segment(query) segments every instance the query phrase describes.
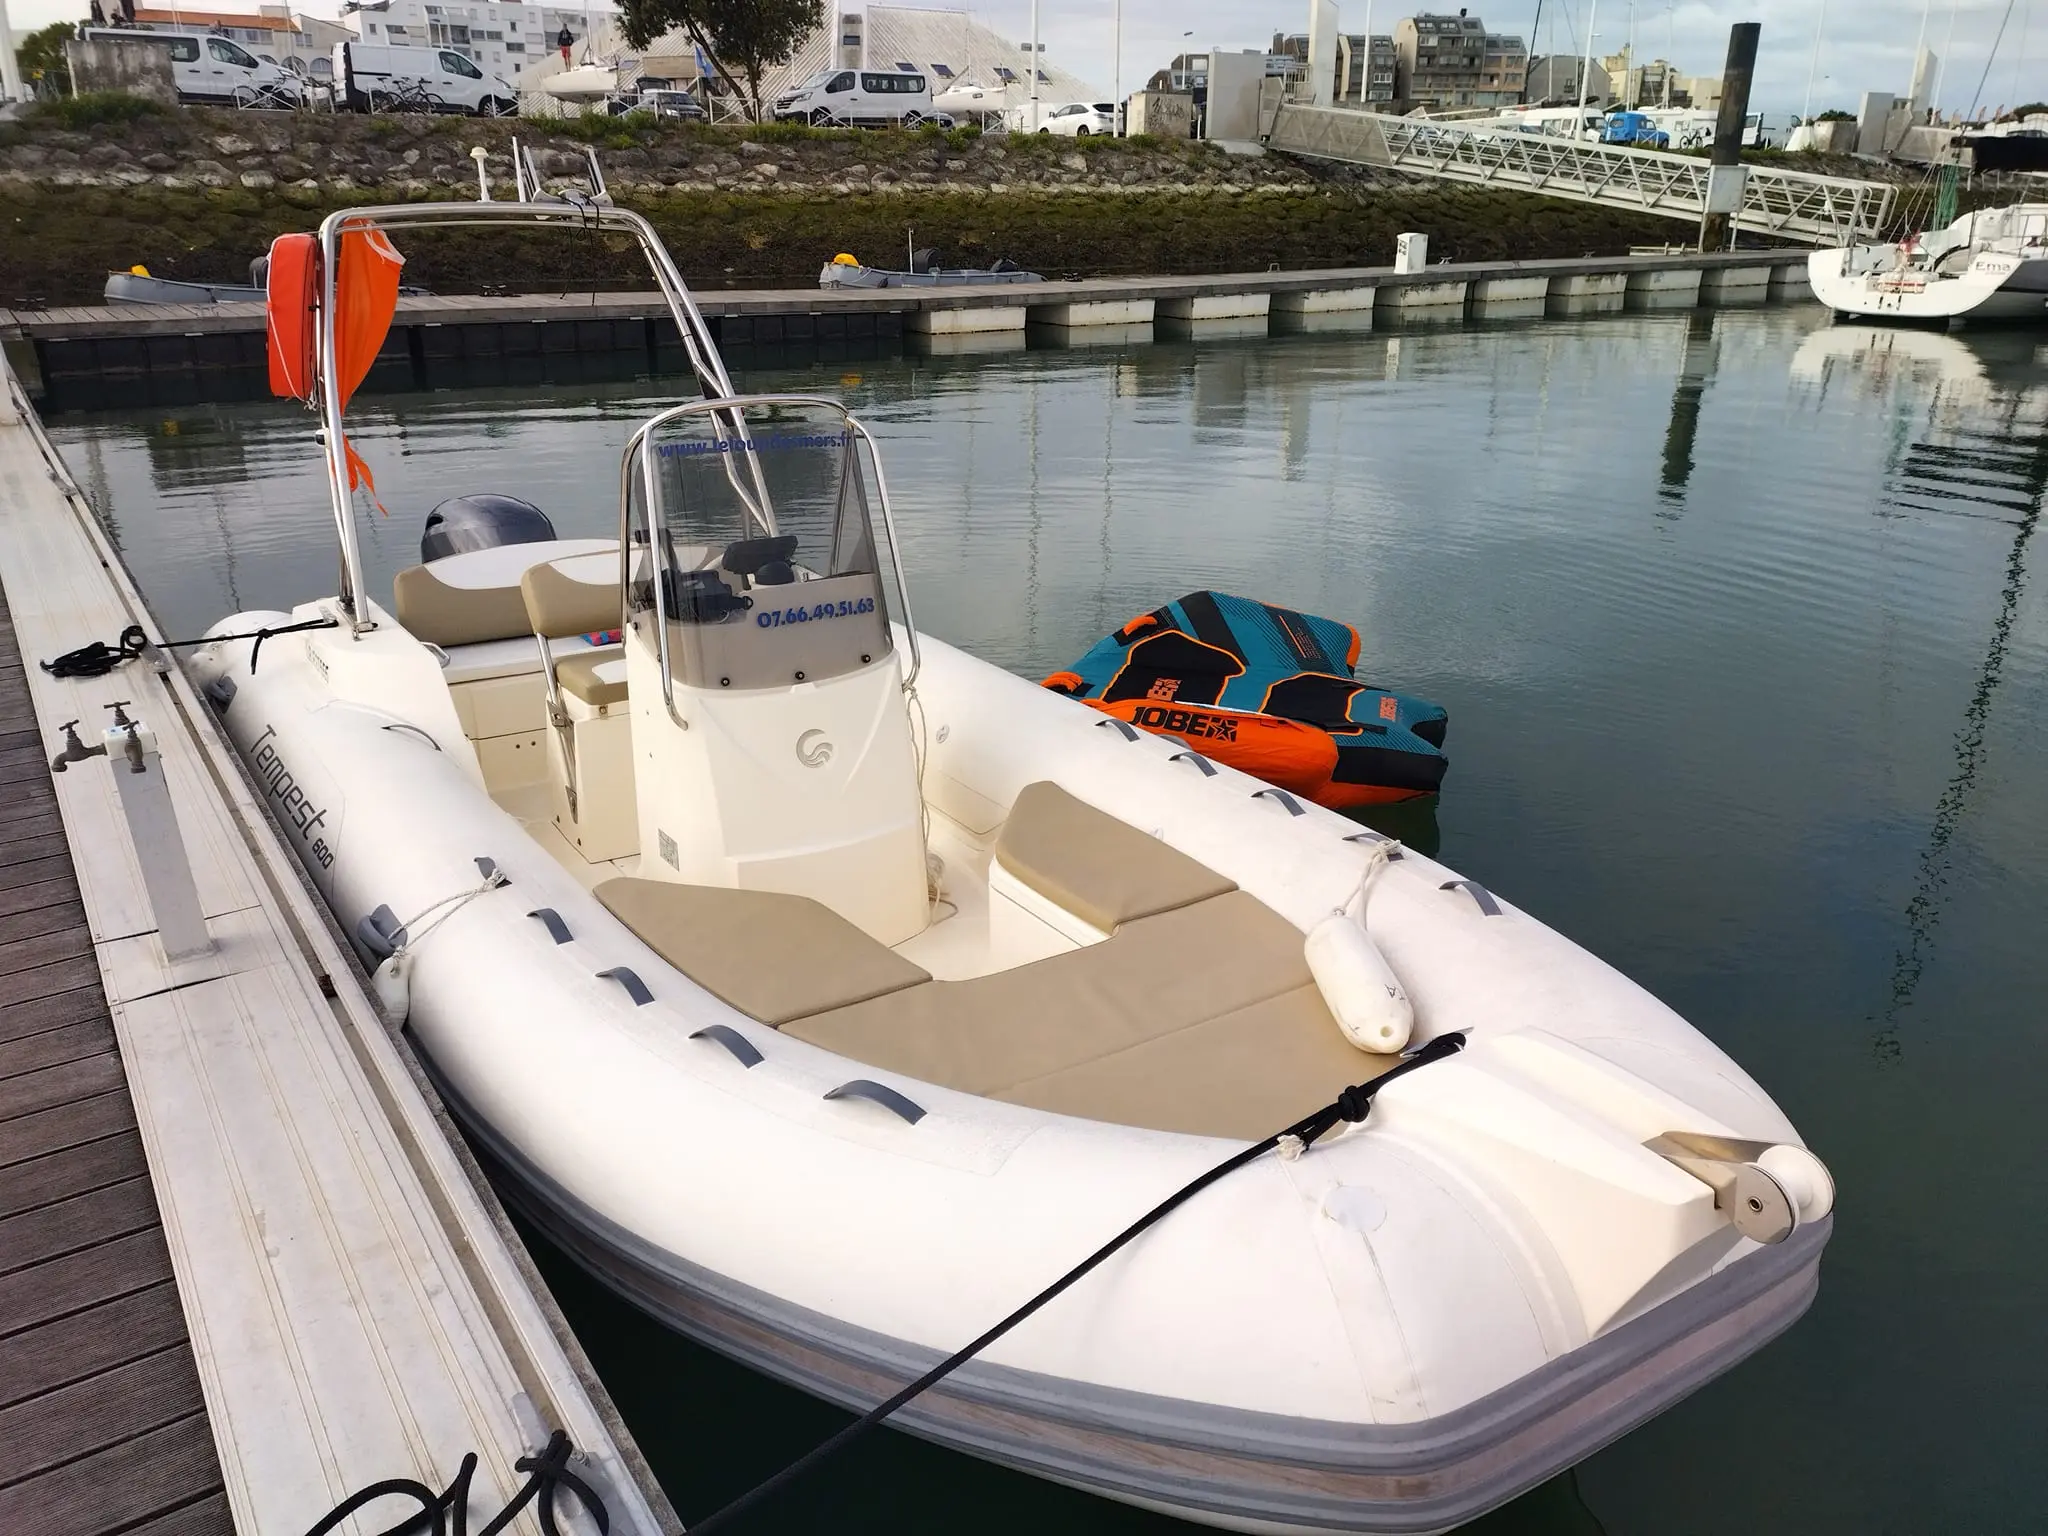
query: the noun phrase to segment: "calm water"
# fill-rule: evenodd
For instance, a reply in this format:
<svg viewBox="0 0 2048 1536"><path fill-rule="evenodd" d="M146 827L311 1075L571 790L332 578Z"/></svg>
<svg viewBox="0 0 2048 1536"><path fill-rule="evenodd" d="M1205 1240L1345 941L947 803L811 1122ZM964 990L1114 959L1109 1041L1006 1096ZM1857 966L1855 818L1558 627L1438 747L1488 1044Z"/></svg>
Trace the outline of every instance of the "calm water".
<svg viewBox="0 0 2048 1536"><path fill-rule="evenodd" d="M1818 1305L1788 1337L1658 1421L1481 1524L1489 1532L1727 1533L2036 1532L2048 1527L2048 1309L2043 1302L2048 963L2048 599L2028 571L2048 467L2048 380L2032 341L1827 328L1816 311L1772 309L1463 329L747 370L742 387L844 392L886 441L919 618L927 629L1032 676L1066 663L1124 618L1188 589L1213 585L1348 619L1363 630L1365 672L1449 706L1452 770L1434 827L1444 858L1530 909L1667 998L1762 1078L1836 1172L1842 1196ZM284 605L333 588L333 554L306 416L268 404L58 418L55 430L170 633L191 634L231 608ZM444 495L498 488L541 503L567 533L610 533L618 447L659 395L646 382L370 398L355 434L393 513L365 524L375 588L413 558L423 512ZM660 1333L543 1251L550 1280L683 1514L716 1506L842 1422L838 1414ZM1164 1532L1172 1525L886 1434L765 1514L762 1529Z"/></svg>

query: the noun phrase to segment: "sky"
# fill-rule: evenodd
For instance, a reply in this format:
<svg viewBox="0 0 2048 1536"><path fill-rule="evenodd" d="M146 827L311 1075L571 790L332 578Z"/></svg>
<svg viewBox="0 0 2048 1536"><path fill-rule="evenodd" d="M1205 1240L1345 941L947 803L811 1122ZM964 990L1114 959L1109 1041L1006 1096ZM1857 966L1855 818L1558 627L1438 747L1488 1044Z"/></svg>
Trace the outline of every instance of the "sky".
<svg viewBox="0 0 2048 1536"><path fill-rule="evenodd" d="M1820 47L1812 92L1813 110L1857 108L1863 90L1905 91L1924 16L1929 47L1946 56L1938 103L1945 109L1967 109L1975 96L2003 18L2006 30L1982 93L1985 107L2048 99L2048 0L1762 0L1541 0L1543 35L1532 43L1537 52L1579 53L1590 11L1599 53L1618 52L1629 39L1632 12L1638 57L1669 55L1684 74L1719 74L1730 24L1744 20L1764 21L1752 109L1781 114L1802 111L1818 32ZM1266 47L1275 32L1306 31L1310 0L1122 0L1122 84L1127 93L1183 49ZM1112 86L1115 0L1038 0L1040 36L1049 57L1101 88ZM963 5L985 24L1022 42L1030 38L1031 0L981 0ZM4 0L17 32L86 14L88 0ZM1538 0L1512 0L1512 4L1470 5L1492 30L1529 36ZM1371 30L1386 34L1400 16L1413 13L1413 0L1373 0ZM1340 23L1346 31L1363 32L1369 23L1366 0L1340 0ZM300 9L334 15L338 0L306 0ZM212 0L222 8L255 9L255 0Z"/></svg>

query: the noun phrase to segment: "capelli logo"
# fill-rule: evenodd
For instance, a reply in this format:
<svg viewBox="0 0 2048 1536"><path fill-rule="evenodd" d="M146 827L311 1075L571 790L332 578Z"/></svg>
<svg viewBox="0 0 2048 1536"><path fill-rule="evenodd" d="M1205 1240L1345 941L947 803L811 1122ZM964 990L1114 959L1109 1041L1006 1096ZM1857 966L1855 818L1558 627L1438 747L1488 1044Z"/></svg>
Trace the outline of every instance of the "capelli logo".
<svg viewBox="0 0 2048 1536"><path fill-rule="evenodd" d="M800 735L795 744L795 752L800 763L809 768L819 768L830 762L834 754L834 747L821 730L811 729Z"/></svg>

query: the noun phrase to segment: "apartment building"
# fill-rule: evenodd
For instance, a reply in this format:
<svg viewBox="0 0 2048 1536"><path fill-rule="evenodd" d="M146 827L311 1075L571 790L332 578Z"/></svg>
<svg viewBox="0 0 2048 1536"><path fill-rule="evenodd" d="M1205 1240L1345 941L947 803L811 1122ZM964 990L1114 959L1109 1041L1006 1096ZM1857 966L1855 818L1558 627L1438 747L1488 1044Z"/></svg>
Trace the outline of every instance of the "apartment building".
<svg viewBox="0 0 2048 1536"><path fill-rule="evenodd" d="M1384 35L1340 34L1337 41L1334 89L1334 100L1366 104L1390 104L1395 98L1397 82L1397 56L1393 37ZM1290 78L1299 78L1307 68L1309 40L1305 33L1276 34L1268 57L1275 61L1290 61L1286 72Z"/></svg>
<svg viewBox="0 0 2048 1536"><path fill-rule="evenodd" d="M1496 108L1521 103L1526 85L1528 53L1522 38L1488 32L1483 21L1463 10L1455 14L1422 14L1396 22L1393 41L1397 60L1396 98L1408 104L1443 108L1466 107Z"/></svg>

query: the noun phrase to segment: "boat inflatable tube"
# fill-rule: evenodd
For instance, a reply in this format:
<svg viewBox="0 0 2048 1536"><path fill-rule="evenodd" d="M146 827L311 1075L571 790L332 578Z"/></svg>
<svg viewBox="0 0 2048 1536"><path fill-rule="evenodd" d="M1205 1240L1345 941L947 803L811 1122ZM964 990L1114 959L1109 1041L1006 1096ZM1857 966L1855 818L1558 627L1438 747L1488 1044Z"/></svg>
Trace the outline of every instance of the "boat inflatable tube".
<svg viewBox="0 0 2048 1536"><path fill-rule="evenodd" d="M1363 1051L1386 1055L1404 1050L1412 1036L1414 1008L1390 965L1358 922L1343 912L1332 913L1309 931L1304 944L1304 958L1328 1008L1347 1039Z"/></svg>

